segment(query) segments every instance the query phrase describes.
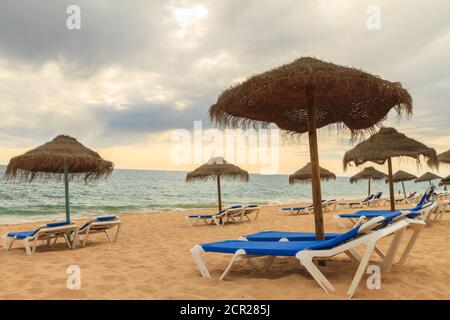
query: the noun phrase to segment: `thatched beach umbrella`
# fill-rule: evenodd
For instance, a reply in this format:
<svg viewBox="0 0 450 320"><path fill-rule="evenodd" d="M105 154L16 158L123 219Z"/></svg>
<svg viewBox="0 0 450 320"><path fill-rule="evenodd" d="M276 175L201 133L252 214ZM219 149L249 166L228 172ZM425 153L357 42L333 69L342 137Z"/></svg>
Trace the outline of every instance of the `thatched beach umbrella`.
<svg viewBox="0 0 450 320"><path fill-rule="evenodd" d="M404 113L408 116L412 111L412 99L408 92L398 83L390 82L357 69L337 65L306 56L276 69L252 77L246 81L223 92L215 105L210 108L210 118L221 127L248 128L266 127L272 123L290 133L299 134L308 132L312 175L312 188L317 239L323 239L324 230L322 213L319 160L317 142L317 129L335 123L337 128L348 128L353 136L372 130L380 121L384 120L390 110L394 109L399 114Z"/></svg>
<svg viewBox="0 0 450 320"><path fill-rule="evenodd" d="M395 205L393 181L392 162L392 157L407 157L415 159L420 164L420 156L427 158L430 166L438 167L438 163L436 151L415 140L410 138L393 128L381 128L380 131L350 150L345 153L343 161L345 170L352 163L359 166L369 161L379 164L384 164L387 160L388 164L388 170L390 193L391 210L395 211Z"/></svg>
<svg viewBox="0 0 450 320"><path fill-rule="evenodd" d="M432 185L432 181L434 180L438 180L443 179L443 178L433 173L429 172L428 172L419 177L420 178L415 179L415 183L423 182L427 182L427 180L430 184L431 187Z"/></svg>
<svg viewBox="0 0 450 320"><path fill-rule="evenodd" d="M404 194L404 198L406 199L407 198L406 194L406 191L404 183L406 181L410 181L415 179L418 178L414 175L401 170L399 170L392 176L393 183L397 183L401 181ZM386 183L389 183L389 179L386 179Z"/></svg>
<svg viewBox="0 0 450 320"><path fill-rule="evenodd" d="M368 195L372 194L371 193L371 180L382 180L386 178L387 176L386 174L382 172L377 170L373 167L368 167L364 169L364 170L350 178L350 183L355 183L359 181L360 180L368 180Z"/></svg>
<svg viewBox="0 0 450 320"><path fill-rule="evenodd" d="M439 186L445 186L450 185L450 175L445 178L440 181Z"/></svg>
<svg viewBox="0 0 450 320"><path fill-rule="evenodd" d="M74 138L64 135L60 135L51 141L24 154L11 159L4 174L11 180L17 179L22 181L31 182L36 179L40 180L55 179L59 180L64 179L65 191L66 220L70 222L69 185L69 181L75 179L82 180L86 183L92 183L108 176L113 170L113 163L102 159L100 155L92 150L85 147Z"/></svg>
<svg viewBox="0 0 450 320"><path fill-rule="evenodd" d="M217 157L211 159L205 164L201 166L193 171L188 173L186 177L186 182L199 181L204 181L212 179L217 181L218 199L218 203L219 211L222 211L221 190L221 179L228 179L239 180L247 182L249 181L249 176L248 172L234 165L227 162L221 157Z"/></svg>
<svg viewBox="0 0 450 320"><path fill-rule="evenodd" d="M299 183L306 183L312 180L311 167L311 163L308 163L308 164L293 174L289 176L289 184L294 185L292 184ZM330 171L321 167L320 168L320 179L326 181L331 180L335 180L336 179L336 175Z"/></svg>
<svg viewBox="0 0 450 320"><path fill-rule="evenodd" d="M438 157L439 161L443 163L450 164L450 150L447 151L443 153L438 155Z"/></svg>

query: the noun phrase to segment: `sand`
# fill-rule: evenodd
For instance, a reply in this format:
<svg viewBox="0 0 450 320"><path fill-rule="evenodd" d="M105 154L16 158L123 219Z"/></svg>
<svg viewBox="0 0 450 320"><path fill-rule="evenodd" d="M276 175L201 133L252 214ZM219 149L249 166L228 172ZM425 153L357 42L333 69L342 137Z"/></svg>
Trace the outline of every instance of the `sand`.
<svg viewBox="0 0 450 320"><path fill-rule="evenodd" d="M280 213L278 206L268 206L261 209L258 221L221 227L201 225L189 228L184 218L187 211L121 215L123 225L118 241L111 245L102 234L94 235L86 248L67 250L62 242L51 248L39 247L34 256L27 256L19 242L11 251L0 250L0 299L347 299L346 293L357 266L344 255L336 257L321 269L337 290L329 295L321 289L295 258L280 258L271 270L265 273L253 271L248 263L240 261L224 282L218 279L231 256L211 253L203 255L213 279L202 279L190 254L190 249L194 244L229 239L236 239L240 236L264 230L304 231L313 230L313 215L303 216L287 216ZM425 228L406 264L402 266L394 265L390 273L382 275L381 290L369 290L366 285L367 274L356 292L355 299L450 299L450 251L448 247L450 240L450 218L448 213L441 222ZM70 290L66 288L67 268L71 265L79 265L81 272L81 290ZM344 231L333 221L331 213L325 213L326 232L340 232ZM30 225L0 226L0 233L30 229ZM385 250L389 240L383 240L380 247ZM404 237L401 250L409 237ZM340 210L348 213L355 210Z"/></svg>

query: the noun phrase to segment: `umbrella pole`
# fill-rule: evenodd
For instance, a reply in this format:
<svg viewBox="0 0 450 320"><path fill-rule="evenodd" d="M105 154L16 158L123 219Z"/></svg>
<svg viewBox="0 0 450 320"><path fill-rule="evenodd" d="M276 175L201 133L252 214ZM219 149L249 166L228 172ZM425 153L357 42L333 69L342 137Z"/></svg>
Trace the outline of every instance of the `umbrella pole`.
<svg viewBox="0 0 450 320"><path fill-rule="evenodd" d="M316 238L319 240L324 240L324 229L322 207L321 187L320 180L320 172L317 139L317 133L314 106L314 95L312 86L308 86L306 89L307 101L308 109L307 107L308 117L308 128L309 142L311 166L311 171L312 192L315 217L315 224Z"/></svg>
<svg viewBox="0 0 450 320"><path fill-rule="evenodd" d="M65 192L65 196L66 214L66 221L69 222L70 222L70 212L69 193L69 186L68 171L68 167L66 162L64 162L64 178Z"/></svg>
<svg viewBox="0 0 450 320"><path fill-rule="evenodd" d="M219 212L223 211L222 210L221 195L221 188L220 179L220 175L217 175L217 182L218 198L218 202Z"/></svg>
<svg viewBox="0 0 450 320"><path fill-rule="evenodd" d="M402 181L402 186L404 194L404 195L405 200L407 198L406 193L405 184L404 186L404 181Z"/></svg>
<svg viewBox="0 0 450 320"><path fill-rule="evenodd" d="M368 196L370 196L371 192L371 178L368 178Z"/></svg>
<svg viewBox="0 0 450 320"><path fill-rule="evenodd" d="M392 158L389 158L388 161L388 167L389 181L390 201L391 211L395 211L395 201L394 192L393 177L392 162Z"/></svg>

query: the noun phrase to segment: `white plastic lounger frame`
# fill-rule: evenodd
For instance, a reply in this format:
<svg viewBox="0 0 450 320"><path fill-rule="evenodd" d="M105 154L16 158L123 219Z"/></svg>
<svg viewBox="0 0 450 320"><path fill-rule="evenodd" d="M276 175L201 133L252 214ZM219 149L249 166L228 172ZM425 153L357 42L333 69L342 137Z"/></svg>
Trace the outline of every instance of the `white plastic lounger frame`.
<svg viewBox="0 0 450 320"><path fill-rule="evenodd" d="M64 238L67 247L71 249L75 249L76 245L76 241L78 233L78 226L72 223L72 224L62 226L54 227L48 227L47 225L40 227L38 231L33 235L27 237L23 239L17 239L13 237L8 237L8 234L3 235L2 239L3 241L3 248L6 250L11 250L14 242L20 240L22 241L26 252L29 256L35 253L38 241L45 241L46 245L49 246L51 245L51 241L54 240L53 244L54 246L59 238ZM70 242L70 237L73 233L73 238Z"/></svg>
<svg viewBox="0 0 450 320"><path fill-rule="evenodd" d="M234 208L227 210L225 215L223 217L227 219L222 219L222 223L220 223L220 219L215 218L215 223L218 225L224 226L225 223L230 223L228 222L235 223L241 223L245 213L245 209L246 208L243 207L239 208Z"/></svg>
<svg viewBox="0 0 450 320"><path fill-rule="evenodd" d="M431 225L433 223L441 220L446 211L448 206L448 202L446 201L444 202L437 202L436 206L431 210L428 213L425 217L425 222L426 220L427 225Z"/></svg>
<svg viewBox="0 0 450 320"><path fill-rule="evenodd" d="M249 216L250 215L254 213L255 213L255 217L254 220L255 222L258 218L259 214L259 206L257 207L246 207L244 213L244 217L250 222L251 220Z"/></svg>
<svg viewBox="0 0 450 320"><path fill-rule="evenodd" d="M314 208L313 204L308 206L302 207L285 208L281 208L280 211L281 212L285 213L288 212L288 215L307 215L313 212Z"/></svg>
<svg viewBox="0 0 450 320"><path fill-rule="evenodd" d="M378 217L368 221L362 225L359 232L368 232L359 237L337 246L330 249L322 250L303 250L298 252L296 257L307 270L325 292L336 290L334 288L313 262L314 259L327 259L342 253L346 254L356 261L359 261L359 265L347 294L352 297L356 290L368 265L369 261L378 241L382 238L394 234L396 235L391 245L384 261L384 268L390 267L394 258L402 233L409 224L408 219L401 219L375 231L369 232L385 219ZM190 249L194 259L203 277L210 278L211 276L207 268L202 259L201 254L204 250L199 244ZM247 256L245 250L239 249L234 255L220 278L222 281L233 266L235 262L244 258L250 259L256 256ZM360 245L366 245L366 250L362 258L355 254L354 248ZM266 264L264 270L270 268L276 256L269 256ZM409 249L404 255L409 252L412 247L410 242L408 245Z"/></svg>
<svg viewBox="0 0 450 320"><path fill-rule="evenodd" d="M85 228L79 230L78 235L78 240L82 247L85 247L87 243L89 235L99 233L104 233L107 237L110 243L116 242L118 237L121 225L120 219L113 220L109 221L99 221L96 219L89 222ZM116 233L112 239L108 231L108 230L112 229L117 227Z"/></svg>

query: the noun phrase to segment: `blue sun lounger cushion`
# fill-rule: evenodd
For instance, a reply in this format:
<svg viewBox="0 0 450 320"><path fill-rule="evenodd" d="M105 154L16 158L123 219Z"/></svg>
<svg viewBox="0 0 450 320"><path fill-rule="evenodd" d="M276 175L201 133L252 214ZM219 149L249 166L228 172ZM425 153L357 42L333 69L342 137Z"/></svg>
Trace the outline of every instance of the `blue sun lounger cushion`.
<svg viewBox="0 0 450 320"><path fill-rule="evenodd" d="M326 240L305 241L297 242L274 242L252 241L231 240L206 244L201 245L201 246L205 252L227 253L232 254L241 249L245 250L247 255L253 255L262 256L266 255L275 256L295 256L299 251L308 250L319 250L328 249L340 245L353 238L358 234L360 227L359 225L348 232L340 235L332 239Z"/></svg>
<svg viewBox="0 0 450 320"><path fill-rule="evenodd" d="M187 216L190 218L206 219L210 219L227 211L227 210L234 209L238 209L242 207L241 205L234 205L236 206L232 206L219 212L214 214L200 215L193 215Z"/></svg>
<svg viewBox="0 0 450 320"><path fill-rule="evenodd" d="M286 239L289 241L312 241L316 240L316 234L312 232L286 232L268 231L265 231L250 235L246 236L245 235L245 239L249 241L279 241L282 239ZM334 238L342 234L340 233L326 233L324 236L326 241L327 240Z"/></svg>
<svg viewBox="0 0 450 320"><path fill-rule="evenodd" d="M39 230L43 228L44 227L41 227L31 231L15 232L8 233L7 236L8 237L22 240L28 237L34 236ZM65 222L50 223L45 226L50 228L54 227L58 227L68 225L72 222L63 221Z"/></svg>

